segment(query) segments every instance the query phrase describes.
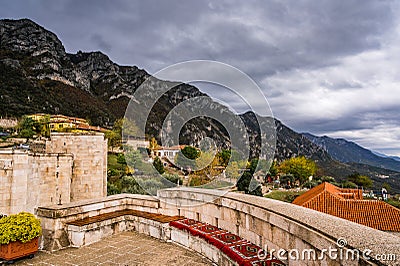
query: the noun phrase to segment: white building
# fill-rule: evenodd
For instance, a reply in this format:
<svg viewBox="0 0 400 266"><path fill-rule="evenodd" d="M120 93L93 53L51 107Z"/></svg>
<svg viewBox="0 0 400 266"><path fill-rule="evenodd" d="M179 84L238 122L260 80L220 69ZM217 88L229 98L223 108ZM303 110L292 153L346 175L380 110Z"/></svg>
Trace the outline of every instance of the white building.
<svg viewBox="0 0 400 266"><path fill-rule="evenodd" d="M179 152L179 151L185 147L184 145L176 145L178 146L164 147L159 147L154 151L154 155L159 157L162 158L166 157L169 160L173 162L175 158L175 157Z"/></svg>

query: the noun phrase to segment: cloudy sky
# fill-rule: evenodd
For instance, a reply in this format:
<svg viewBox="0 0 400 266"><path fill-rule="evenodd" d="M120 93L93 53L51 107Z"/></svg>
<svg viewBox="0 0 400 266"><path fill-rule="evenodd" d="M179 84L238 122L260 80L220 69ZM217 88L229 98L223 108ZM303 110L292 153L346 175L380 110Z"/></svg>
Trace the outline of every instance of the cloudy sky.
<svg viewBox="0 0 400 266"><path fill-rule="evenodd" d="M0 5L0 18L30 18L58 35L68 52L101 50L115 62L126 65L136 65L153 73L174 63L195 59L215 60L229 64L243 71L256 81L265 94L276 117L297 131L343 138L355 141L365 147L391 155L400 155L400 4L394 1L338 1L334 0L326 1L182 1L172 0L166 1L46 0L1 0ZM229 102L236 110L246 109L238 101L224 90L215 86L204 86L204 90L225 102Z"/></svg>

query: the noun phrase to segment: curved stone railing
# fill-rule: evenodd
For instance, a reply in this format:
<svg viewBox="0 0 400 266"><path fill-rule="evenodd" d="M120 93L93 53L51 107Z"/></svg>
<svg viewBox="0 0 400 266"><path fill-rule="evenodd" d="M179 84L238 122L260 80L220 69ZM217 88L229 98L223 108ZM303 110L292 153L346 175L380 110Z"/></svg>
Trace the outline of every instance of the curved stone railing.
<svg viewBox="0 0 400 266"><path fill-rule="evenodd" d="M380 231L326 214L295 205L279 201L236 193L230 193L222 194L216 191L185 188L176 188L158 191L160 201L160 212L169 215L179 215L209 223L234 233L270 251L275 250L274 255L283 260L287 258L288 265L400 265L400 238L392 234Z"/></svg>
<svg viewBox="0 0 400 266"><path fill-rule="evenodd" d="M44 207L39 207L36 211L37 216L41 219L42 231L42 235L40 247L44 250L52 251L62 249L71 245L67 230L67 223L73 221L102 214L129 209L134 210L156 213L159 213L159 200L151 196L131 194L120 194L98 199L87 200L60 205L56 205Z"/></svg>
<svg viewBox="0 0 400 266"><path fill-rule="evenodd" d="M162 214L183 216L211 224L236 234L270 251L275 250L274 254L278 259L285 260L290 265L400 265L400 237L309 209L295 205L270 199L235 193L225 193L220 191L185 188L175 188L158 191L158 198L142 195L122 194L99 199L38 208L37 215L41 218L43 227L42 248L49 250L56 250L70 245L66 228L67 223L76 220L111 212L129 209ZM345 247L339 249L337 242ZM385 255L387 260L382 260ZM317 259L313 260L314 254Z"/></svg>

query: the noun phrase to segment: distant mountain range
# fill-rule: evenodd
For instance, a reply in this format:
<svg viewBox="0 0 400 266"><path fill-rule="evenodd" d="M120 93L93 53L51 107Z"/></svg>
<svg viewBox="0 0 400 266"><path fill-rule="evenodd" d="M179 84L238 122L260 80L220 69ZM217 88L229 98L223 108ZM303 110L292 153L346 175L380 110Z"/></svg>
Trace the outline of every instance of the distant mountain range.
<svg viewBox="0 0 400 266"><path fill-rule="evenodd" d="M380 157L389 158L393 159L400 162L400 157L396 156L389 156L385 154L378 152L374 151L370 151L372 152L376 155Z"/></svg>
<svg viewBox="0 0 400 266"><path fill-rule="evenodd" d="M344 163L352 163L365 164L373 166L387 169L395 171L400 172L400 161L390 157L382 154L378 154L371 151L362 147L355 143L341 138L337 139L324 136L320 137L307 133L303 133L304 137L305 136L314 143L326 150L330 156L334 159Z"/></svg>
<svg viewBox="0 0 400 266"><path fill-rule="evenodd" d="M89 119L93 124L108 127L117 119L124 116L127 105L138 87L151 75L136 66L121 66L111 61L108 56L100 52L77 52L76 54L66 53L65 48L55 34L28 19L19 20L0 20L0 112L1 116L18 117L26 114L37 113L62 114ZM389 158L384 158L355 145L334 145L333 141L318 141L318 137L305 134L299 134L275 119L277 136L276 143L275 158L280 161L295 156L303 155L316 161L320 169L320 174L330 175L341 181L348 175L357 172L371 176L377 188L384 182L388 182L395 191L400 191L400 173L394 171L400 171L399 162ZM186 84L180 84L161 97L152 109L147 122L146 133L159 139L161 128L168 113L178 104L190 98L209 97L193 86ZM213 138L218 146L226 148L230 147L229 135L226 130L219 122L207 117L198 117L186 123L182 129L179 137L180 143L196 145L205 137ZM251 111L240 115L250 137L251 155L255 157L260 147L260 136L256 118L261 124L270 122L272 118L258 116ZM228 108L213 101L214 106L224 113ZM155 85L162 85L167 82L154 79ZM148 95L152 93L149 87Z"/></svg>

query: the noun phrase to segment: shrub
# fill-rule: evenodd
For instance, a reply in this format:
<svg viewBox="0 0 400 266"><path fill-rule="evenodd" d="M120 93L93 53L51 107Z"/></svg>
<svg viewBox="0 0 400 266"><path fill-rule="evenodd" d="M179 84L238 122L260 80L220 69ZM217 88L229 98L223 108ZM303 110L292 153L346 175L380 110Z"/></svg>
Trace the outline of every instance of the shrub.
<svg viewBox="0 0 400 266"><path fill-rule="evenodd" d="M163 163L159 157L157 156L154 161L153 164L153 165L157 171L161 174L163 174L165 171L163 164Z"/></svg>
<svg viewBox="0 0 400 266"><path fill-rule="evenodd" d="M124 154L120 153L119 153L117 157L117 163L121 164L126 165L126 162Z"/></svg>
<svg viewBox="0 0 400 266"><path fill-rule="evenodd" d="M180 175L174 174L172 174L164 173L163 176L165 178L171 182L177 184L179 180L179 184L181 184L181 186L183 182L182 179L178 176Z"/></svg>
<svg viewBox="0 0 400 266"><path fill-rule="evenodd" d="M41 234L41 229L40 220L38 219L32 214L25 212L21 212L21 213L8 216L4 217L0 219L0 244L4 245L10 243L8 242L20 241L24 243L28 242L37 237Z"/></svg>

